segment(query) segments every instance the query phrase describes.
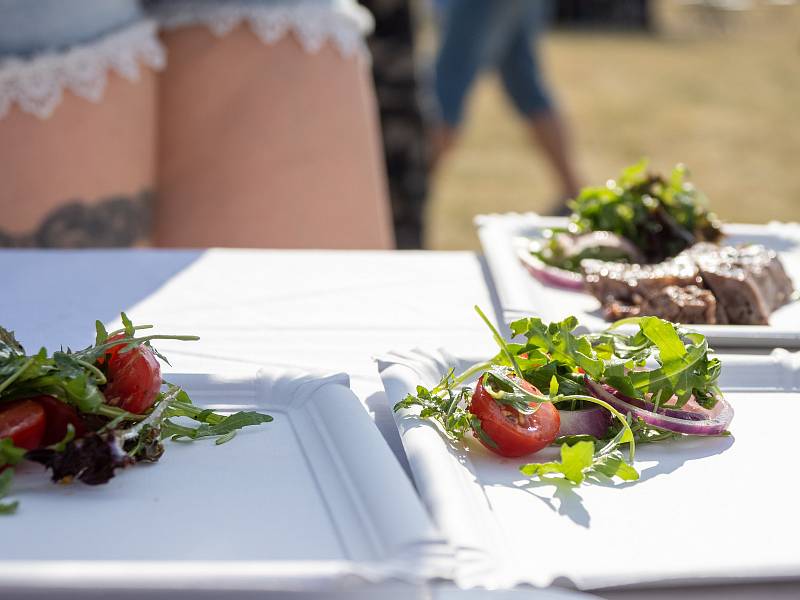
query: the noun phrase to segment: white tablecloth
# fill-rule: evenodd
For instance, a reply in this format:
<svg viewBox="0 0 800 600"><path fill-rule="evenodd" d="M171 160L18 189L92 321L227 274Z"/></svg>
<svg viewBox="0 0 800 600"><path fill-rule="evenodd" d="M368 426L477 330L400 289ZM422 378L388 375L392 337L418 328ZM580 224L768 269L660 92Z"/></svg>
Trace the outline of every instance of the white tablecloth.
<svg viewBox="0 0 800 600"><path fill-rule="evenodd" d="M168 341L157 344L178 372L250 374L261 365L288 365L317 370L349 372L352 387L405 468L405 456L372 357L387 350L441 346L456 354L470 355L493 352L494 342L472 308L477 303L492 317L499 314L488 274L479 256L465 252L368 252L224 250L190 251L137 250L133 251L0 251L0 269L5 283L0 298L0 324L14 331L28 350L63 345L80 348L93 342L95 318L110 324L117 322L119 310L124 310L137 323L155 323L159 332L197 334L202 341L190 343ZM727 589L704 589L708 597L730 597ZM627 599L648 596L639 591L619 595ZM794 586L785 587L788 594L798 594ZM769 593L779 594L784 590L776 585Z"/></svg>

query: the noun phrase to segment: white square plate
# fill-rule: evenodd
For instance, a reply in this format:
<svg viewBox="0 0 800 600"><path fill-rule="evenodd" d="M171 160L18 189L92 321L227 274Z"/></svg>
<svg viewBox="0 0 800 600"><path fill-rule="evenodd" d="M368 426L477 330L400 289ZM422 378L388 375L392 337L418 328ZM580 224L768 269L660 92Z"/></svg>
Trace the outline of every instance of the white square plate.
<svg viewBox="0 0 800 600"><path fill-rule="evenodd" d="M499 215L480 215L475 218L479 238L497 290L505 322L533 314L547 321L561 320L570 315L575 315L583 325L593 332L605 329L610 323L603 318L598 300L589 294L544 284L535 279L522 264L520 254L526 251L529 238L539 237L545 228L566 226L566 218L543 217L533 213L521 214L510 213ZM800 301L794 301L778 309L770 316L770 326L712 325L691 325L691 328L707 336L713 347L800 347ZM800 290L800 226L795 223L773 223L766 225L725 224L723 228L730 243L760 243L779 252L782 261L796 288Z"/></svg>
<svg viewBox="0 0 800 600"><path fill-rule="evenodd" d="M189 443L169 442L161 460L156 465L139 465L122 471L105 486L53 485L41 467L31 464L19 470L11 491L20 504L17 514L0 518L0 595L39 590L47 595L93 589L135 590L153 592L174 588L203 591L336 589L347 583L446 575L451 567L451 551L431 523L413 487L348 385L347 375L317 377L276 369L260 371L256 377L236 380L192 374L167 376L170 381L185 388L196 404L222 411L257 410L271 414L275 421L241 431L231 442L216 447L211 439Z"/></svg>
<svg viewBox="0 0 800 600"><path fill-rule="evenodd" d="M800 418L800 356L778 350L770 356L723 356L722 386L735 410L730 437L684 439L637 447L636 465L642 477L638 482L572 487L565 483L534 482L519 474L518 465L555 458L555 448L528 458L505 459L492 454L471 437L463 444L449 443L432 422L417 418L415 410L402 410L395 417L419 492L436 522L458 553L457 581L465 585L481 584L502 587L524 583L536 585L573 585L584 591L616 587L800 580L800 556L796 545L800 535L797 502L800 487L794 465L798 455L795 429ZM479 360L459 360L442 351L393 353L377 361L390 404L400 401L418 385L433 386L451 366L458 371Z"/></svg>

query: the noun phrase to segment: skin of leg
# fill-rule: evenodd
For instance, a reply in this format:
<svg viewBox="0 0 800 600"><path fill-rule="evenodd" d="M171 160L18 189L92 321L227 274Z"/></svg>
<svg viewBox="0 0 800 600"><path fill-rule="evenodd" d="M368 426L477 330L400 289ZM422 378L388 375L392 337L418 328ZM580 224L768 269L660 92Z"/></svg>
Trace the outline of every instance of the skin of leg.
<svg viewBox="0 0 800 600"><path fill-rule="evenodd" d="M574 170L570 149L564 123L555 111L546 111L533 114L529 118L529 126L533 139L543 151L558 178L564 198L575 198L580 190L580 182Z"/></svg>
<svg viewBox="0 0 800 600"><path fill-rule="evenodd" d="M155 132L156 80L153 71L142 68L139 81L133 83L110 72L104 95L100 102L94 103L66 92L52 116L43 120L22 111L14 105L0 123L0 231L15 236L26 235L37 229L43 221L66 203L77 201L91 206L110 198L124 198L133 202L145 190L152 189L155 175ZM72 234L66 234L62 246L80 245ZM142 228L143 223L129 223L130 227Z"/></svg>
<svg viewBox="0 0 800 600"><path fill-rule="evenodd" d="M169 59L159 87L160 130L158 180L159 200L155 215L156 244L171 247L230 246L292 248L363 248L386 249L394 246L376 110L368 64L358 57L343 57L328 43L314 55L305 51L291 34L267 46L243 25L219 39L200 26L178 29L164 34Z"/></svg>
<svg viewBox="0 0 800 600"><path fill-rule="evenodd" d="M431 156L430 167L433 171L446 156L456 145L458 138L458 130L442 122L440 122L431 128L430 140L431 148Z"/></svg>

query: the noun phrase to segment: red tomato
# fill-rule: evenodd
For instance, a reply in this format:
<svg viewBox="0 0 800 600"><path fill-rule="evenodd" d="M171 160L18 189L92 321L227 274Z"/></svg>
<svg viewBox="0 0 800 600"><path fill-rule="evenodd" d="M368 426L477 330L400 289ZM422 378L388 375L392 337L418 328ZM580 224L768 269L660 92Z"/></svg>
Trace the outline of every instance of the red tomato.
<svg viewBox="0 0 800 600"><path fill-rule="evenodd" d="M0 439L10 437L15 446L29 450L38 449L45 431L45 410L38 404L30 400L22 400L5 404L0 404Z"/></svg>
<svg viewBox="0 0 800 600"><path fill-rule="evenodd" d="M58 443L63 440L67 432L67 427L70 423L75 428L75 437L82 437L86 432L86 426L76 410L71 406L51 396L43 395L29 399L39 405L44 409L46 420L45 430L41 442L41 446L47 446Z"/></svg>
<svg viewBox="0 0 800 600"><path fill-rule="evenodd" d="M497 445L496 449L481 441L488 448L499 455L507 457L517 457L536 452L549 445L557 436L560 426L560 414L551 402L538 403L538 408L533 414L525 415L510 407L498 403L486 390L479 379L470 404L470 412L476 415L481 422L482 429ZM541 395L538 389L523 380L521 386L535 395Z"/></svg>
<svg viewBox="0 0 800 600"><path fill-rule="evenodd" d="M152 350L146 346L141 345L125 353L120 352L126 345L121 344L108 350L105 357L97 362L103 364L108 359L106 374L108 382L103 390L104 396L109 404L135 414L142 414L152 407L159 392L162 384L160 365ZM120 335L108 339L112 340L124 337Z"/></svg>

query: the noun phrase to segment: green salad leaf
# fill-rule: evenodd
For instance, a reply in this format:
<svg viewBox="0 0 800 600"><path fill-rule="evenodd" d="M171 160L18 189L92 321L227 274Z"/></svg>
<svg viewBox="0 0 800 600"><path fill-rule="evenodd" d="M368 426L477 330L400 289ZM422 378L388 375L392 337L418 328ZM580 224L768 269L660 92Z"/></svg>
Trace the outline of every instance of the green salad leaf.
<svg viewBox="0 0 800 600"><path fill-rule="evenodd" d="M420 407L420 417L436 421L447 436L456 441L461 440L467 432L473 429L476 419L468 410L468 406L471 390L466 387L456 391L457 384L452 368L445 375L436 387L430 390L422 386L417 386L415 395L409 394L393 407L394 412L416 406Z"/></svg>
<svg viewBox="0 0 800 600"><path fill-rule="evenodd" d="M635 468L627 463L619 451L614 451L601 455L595 453L595 444L591 441L579 441L572 445L565 443L561 445L561 460L543 463L531 463L520 466L520 473L532 478L545 478L549 475L557 474L562 476L575 485L580 485L589 477L600 475L610 478L616 477L626 481L633 481L638 479L639 475Z"/></svg>
<svg viewBox="0 0 800 600"><path fill-rule="evenodd" d="M647 161L643 160L624 169L616 180L610 180L603 186L585 187L569 205L573 211L567 229L553 229L545 232L545 238L533 253L547 264L577 272L583 259L594 258L627 262L626 254L616 255L617 249L602 247L587 248L581 255L564 254L558 234L578 235L599 231L607 231L626 239L634 245L649 263L657 263L674 256L693 244L702 241L717 241L723 236L718 219L707 207L707 199L687 179L688 171L684 165L677 165L667 178L647 171Z"/></svg>

